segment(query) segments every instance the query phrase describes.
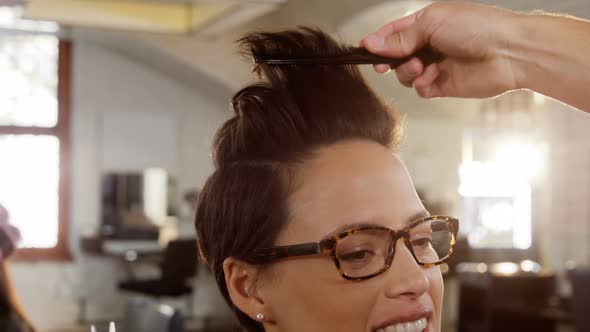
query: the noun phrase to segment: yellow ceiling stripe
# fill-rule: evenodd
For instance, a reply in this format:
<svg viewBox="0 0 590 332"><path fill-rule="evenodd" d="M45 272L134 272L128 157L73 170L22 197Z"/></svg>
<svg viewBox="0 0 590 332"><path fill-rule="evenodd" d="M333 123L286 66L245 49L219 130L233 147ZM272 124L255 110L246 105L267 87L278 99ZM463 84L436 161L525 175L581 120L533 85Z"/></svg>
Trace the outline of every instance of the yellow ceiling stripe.
<svg viewBox="0 0 590 332"><path fill-rule="evenodd" d="M224 14L231 12L235 9L239 7L237 4L233 4L228 2L228 3L209 4L205 3L196 4L192 5L191 14L192 19L190 29L192 30L196 30L203 27L208 24L219 19L224 16Z"/></svg>
<svg viewBox="0 0 590 332"><path fill-rule="evenodd" d="M25 8L25 18L53 21L66 25L89 27L171 33L185 33L202 26L224 14L232 5L228 3L222 4L198 4L162 3L150 1L121 0L29 0Z"/></svg>

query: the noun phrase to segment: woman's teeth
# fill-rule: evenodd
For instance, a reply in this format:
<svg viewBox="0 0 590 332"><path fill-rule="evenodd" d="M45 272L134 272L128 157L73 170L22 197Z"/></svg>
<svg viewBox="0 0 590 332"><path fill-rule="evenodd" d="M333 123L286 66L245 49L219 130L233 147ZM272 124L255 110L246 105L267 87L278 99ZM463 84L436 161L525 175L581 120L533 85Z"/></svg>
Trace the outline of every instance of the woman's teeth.
<svg viewBox="0 0 590 332"><path fill-rule="evenodd" d="M422 332L426 328L427 322L427 318L423 318L413 322L408 322L400 323L388 326L387 327L378 329L376 332Z"/></svg>

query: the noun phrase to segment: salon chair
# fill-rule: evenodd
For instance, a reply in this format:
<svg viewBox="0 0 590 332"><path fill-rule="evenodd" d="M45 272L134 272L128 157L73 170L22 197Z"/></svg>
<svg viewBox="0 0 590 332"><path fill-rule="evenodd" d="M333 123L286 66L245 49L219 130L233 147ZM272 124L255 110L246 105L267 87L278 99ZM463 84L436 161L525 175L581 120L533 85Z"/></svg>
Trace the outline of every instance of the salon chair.
<svg viewBox="0 0 590 332"><path fill-rule="evenodd" d="M474 268L473 271L465 272L465 271L458 273L459 289L458 328L458 332L475 332L486 331L487 304L488 293L490 282L490 277L488 273L476 271Z"/></svg>
<svg viewBox="0 0 590 332"><path fill-rule="evenodd" d="M165 250L163 260L160 266L161 270L161 274L159 278L149 279L135 279L124 281L119 284L119 289L125 291L142 294L153 297L157 299L168 297L178 298L185 297L187 301L187 316L192 316L193 310L193 287L189 285L189 281L196 276L197 268L198 253L195 239L190 239L174 240L169 242Z"/></svg>
<svg viewBox="0 0 590 332"><path fill-rule="evenodd" d="M123 332L184 332L184 319L180 311L171 307L166 305L162 305L144 298L131 298L128 303L126 309L123 326Z"/></svg>
<svg viewBox="0 0 590 332"><path fill-rule="evenodd" d="M522 331L553 332L557 330L557 321L548 308L557 293L557 286L555 274L517 273L510 275L491 275L490 280L490 286L487 301L488 310L487 323L490 332L518 332Z"/></svg>
<svg viewBox="0 0 590 332"><path fill-rule="evenodd" d="M458 328L459 332L514 332L518 331L555 332L559 323L569 320L568 314L555 305L557 298L557 288L556 277L553 273L518 271L506 272L496 271L497 264L471 264L474 268L465 270L462 265L458 274L459 286L459 303Z"/></svg>

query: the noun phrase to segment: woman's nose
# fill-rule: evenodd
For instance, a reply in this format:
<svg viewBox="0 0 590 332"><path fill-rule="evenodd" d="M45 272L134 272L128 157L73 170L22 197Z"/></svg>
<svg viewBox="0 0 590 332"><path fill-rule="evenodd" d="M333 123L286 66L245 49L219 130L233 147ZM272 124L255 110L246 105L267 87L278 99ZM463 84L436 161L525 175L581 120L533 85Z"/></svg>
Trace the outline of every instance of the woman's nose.
<svg viewBox="0 0 590 332"><path fill-rule="evenodd" d="M424 294L429 288L429 280L425 271L416 261L409 249L401 238L396 245L397 246L390 269L386 272L387 286L385 293L386 297L395 298L404 297L417 298Z"/></svg>

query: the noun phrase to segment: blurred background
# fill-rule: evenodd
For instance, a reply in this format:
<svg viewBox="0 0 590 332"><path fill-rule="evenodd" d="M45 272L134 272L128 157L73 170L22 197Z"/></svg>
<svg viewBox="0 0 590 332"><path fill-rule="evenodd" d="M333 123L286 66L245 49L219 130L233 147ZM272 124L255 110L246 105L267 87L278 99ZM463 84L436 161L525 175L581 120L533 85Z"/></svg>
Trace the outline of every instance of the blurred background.
<svg viewBox="0 0 590 332"><path fill-rule="evenodd" d="M147 331L136 322L162 327L156 331L220 331L232 328L231 318L208 272L196 262L192 219L193 199L212 170L209 149L215 130L230 116L228 100L237 89L252 81L249 63L239 56L234 41L250 30L275 30L302 25L317 26L352 44L383 24L416 11L430 2L415 0L343 0L323 1L301 0L151 0L0 0L0 199L24 237L20 247L7 266L24 309L40 331L88 331L91 323L100 328L112 321L128 331ZM590 116L531 91L517 91L489 100L454 99L423 100L399 84L394 75L377 75L368 67L363 69L372 85L406 116L405 140L399 151L431 213L460 216L462 229L456 255L444 269L446 289L444 331L590 331L575 314L581 303L590 299L588 277L584 280L584 267L590 264ZM480 2L526 11L539 9L590 18L590 0L490 0Z"/></svg>

